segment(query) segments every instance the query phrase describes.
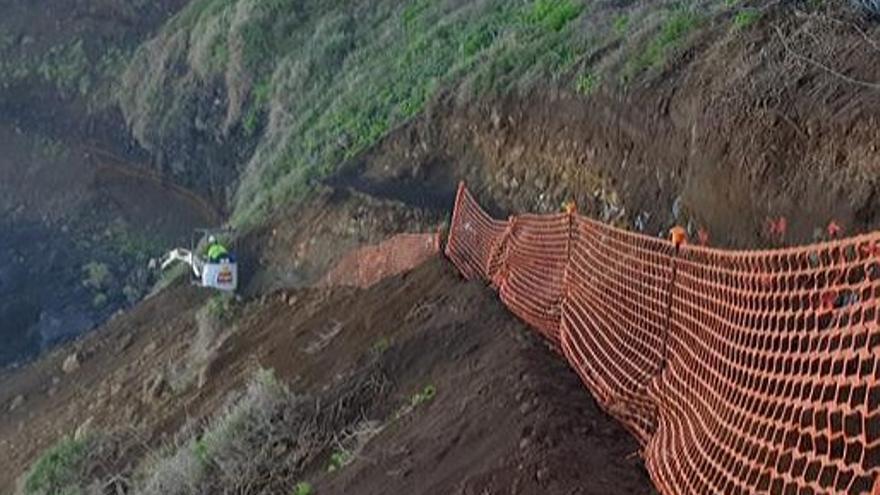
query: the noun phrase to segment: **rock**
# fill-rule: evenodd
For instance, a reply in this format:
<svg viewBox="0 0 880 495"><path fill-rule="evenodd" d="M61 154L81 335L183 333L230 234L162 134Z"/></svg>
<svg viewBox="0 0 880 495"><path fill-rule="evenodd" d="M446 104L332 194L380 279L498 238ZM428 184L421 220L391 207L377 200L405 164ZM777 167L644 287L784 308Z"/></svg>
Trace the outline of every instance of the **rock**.
<svg viewBox="0 0 880 495"><path fill-rule="evenodd" d="M9 411L12 412L19 408L23 406L25 401L25 397L23 395L19 395L14 398L9 407Z"/></svg>
<svg viewBox="0 0 880 495"><path fill-rule="evenodd" d="M64 360L62 367L62 371L66 374L70 374L76 372L80 367L80 359L79 354L75 352Z"/></svg>
<svg viewBox="0 0 880 495"><path fill-rule="evenodd" d="M94 421L94 417L90 416L87 420L82 423L75 431L74 436L74 440L79 442L85 439L89 434L92 430L92 425Z"/></svg>
<svg viewBox="0 0 880 495"><path fill-rule="evenodd" d="M492 125L496 130L500 129L502 119L500 114L497 109L493 109L491 113L491 117L490 117L492 124Z"/></svg>
<svg viewBox="0 0 880 495"><path fill-rule="evenodd" d="M197 377L197 388L201 389L208 383L208 378L209 366L203 366L200 370Z"/></svg>
<svg viewBox="0 0 880 495"><path fill-rule="evenodd" d="M144 349L143 354L144 356L148 356L152 354L156 351L158 347L156 343L154 342L150 342Z"/></svg>
<svg viewBox="0 0 880 495"><path fill-rule="evenodd" d="M168 388L168 384L166 378L162 373L158 373L153 378L149 379L144 383L143 396L143 401L148 404L157 402L162 398Z"/></svg>
<svg viewBox="0 0 880 495"><path fill-rule="evenodd" d="M121 352L127 349L131 345L133 341L133 337L129 334L125 334L121 339L117 347L117 352Z"/></svg>
<svg viewBox="0 0 880 495"><path fill-rule="evenodd" d="M550 471L548 467L545 466L538 469L535 476L538 482L543 485L549 481L550 477Z"/></svg>

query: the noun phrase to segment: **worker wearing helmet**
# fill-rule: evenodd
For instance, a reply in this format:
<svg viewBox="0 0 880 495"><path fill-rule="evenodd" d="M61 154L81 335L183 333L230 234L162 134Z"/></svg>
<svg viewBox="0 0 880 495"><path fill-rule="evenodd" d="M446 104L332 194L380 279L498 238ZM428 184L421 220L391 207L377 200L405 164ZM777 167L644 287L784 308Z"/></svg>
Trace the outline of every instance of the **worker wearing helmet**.
<svg viewBox="0 0 880 495"><path fill-rule="evenodd" d="M227 248L218 241L215 236L211 235L208 239L207 256L209 263L217 263L224 259L229 259L229 253Z"/></svg>

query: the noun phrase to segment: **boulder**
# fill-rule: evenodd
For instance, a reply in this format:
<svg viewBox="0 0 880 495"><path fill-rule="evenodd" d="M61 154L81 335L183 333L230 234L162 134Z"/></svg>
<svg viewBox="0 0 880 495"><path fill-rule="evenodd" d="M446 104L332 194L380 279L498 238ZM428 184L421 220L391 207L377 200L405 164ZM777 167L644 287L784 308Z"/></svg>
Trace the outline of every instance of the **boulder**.
<svg viewBox="0 0 880 495"><path fill-rule="evenodd" d="M17 395L12 401L9 407L9 411L11 412L16 410L23 406L25 401L25 397L22 395Z"/></svg>
<svg viewBox="0 0 880 495"><path fill-rule="evenodd" d="M64 361L62 365L62 371L66 374L70 374L76 372L80 367L81 362L78 353L74 352L74 353L67 357Z"/></svg>

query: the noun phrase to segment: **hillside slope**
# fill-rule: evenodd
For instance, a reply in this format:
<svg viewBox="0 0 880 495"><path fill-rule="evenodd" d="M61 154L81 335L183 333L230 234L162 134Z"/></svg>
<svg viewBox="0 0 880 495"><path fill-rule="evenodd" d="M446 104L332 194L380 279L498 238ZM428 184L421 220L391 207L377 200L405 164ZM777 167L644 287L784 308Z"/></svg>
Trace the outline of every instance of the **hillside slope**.
<svg viewBox="0 0 880 495"><path fill-rule="evenodd" d="M379 370L386 385L361 398L363 419L375 425L370 441L338 474L325 472L333 443L311 453L311 460L294 472L279 471L275 481L291 488L295 481L310 480L319 493L608 493L650 493L650 483L638 464L635 441L600 411L565 364L505 311L489 290L477 284L464 284L445 261L435 260L407 276L389 280L370 290L305 290L273 294L236 308L233 327L203 368L204 377L179 390L170 386L174 368L187 360L199 332L195 314L204 299L185 286L169 290L90 337L16 373L0 377L0 436L2 443L0 486L8 487L39 452L84 423L94 432L125 432L155 448L192 418L216 415L229 394L247 380L255 366L271 369L298 394L320 396L363 375L364 370ZM130 447L122 459L104 459L106 465L122 466L118 479L135 483L131 470L144 454ZM82 365L70 375L61 372L61 362L76 349ZM428 401L409 410L410 398L428 386L436 391ZM27 407L5 412L17 394L27 394ZM155 388L156 377L167 385Z"/></svg>
<svg viewBox="0 0 880 495"><path fill-rule="evenodd" d="M206 493L243 488L234 484L235 470L278 473L247 488L289 492L306 480L321 493L568 493L651 492L630 439L595 407L572 375L479 285L461 283L441 261L365 291L306 288L348 250L399 232L433 232L445 224L458 180L464 179L496 216L525 211L554 212L574 198L580 211L612 224L659 236L676 224L707 232L711 245L746 247L792 244L826 237L832 219L850 233L880 227L877 192L880 24L844 0L592 2L574 0L394 1L191 0L132 4L110 18L112 34L78 45L73 37L38 43L0 31L0 52L18 62L39 53L50 69L4 72L0 86L1 138L36 154L0 162L0 190L13 183L23 162L44 188L0 197L0 212L14 219L31 210L45 237L66 242L65 232L82 228L101 249L116 245L115 217L161 235L161 243L121 260L114 284L77 280L105 273L80 255L72 262L39 248L33 256L55 260L40 267L44 276L63 264L66 284L89 307L101 291L121 305L139 302L146 281L128 302L122 283L142 259L209 217L202 207L230 213L229 223L242 228L243 303L210 297L178 282L92 333L24 367L0 373L0 466L0 486L8 491L33 462L73 446L98 446L69 483L107 482L108 486L148 493L173 493L189 480ZM252 436L239 443L252 450L223 449L241 438L221 434L234 412L256 415L275 437L258 450ZM79 150L95 138L122 157L110 172L84 153L54 155L54 151ZM23 256L1 244L0 277L28 280L11 261ZM66 207L108 214L76 225L52 215ZM15 300L12 315L39 321L40 311ZM81 250L107 266L119 259L86 244ZM320 424L306 449L296 440L302 425ZM37 346L32 333L6 332L30 352ZM137 170L157 180L130 187L125 170ZM768 220L788 219L784 236L768 232ZM101 60L101 47L119 45L108 64L82 64ZM185 196L152 194L166 180ZM60 7L53 1L46 25L59 25ZM128 35L123 25L142 14L145 21ZM277 418L292 418L295 429L280 427ZM79 19L96 17L78 2ZM72 52L52 48L71 39ZM50 194L62 184L74 194ZM99 306L103 318L116 307Z"/></svg>

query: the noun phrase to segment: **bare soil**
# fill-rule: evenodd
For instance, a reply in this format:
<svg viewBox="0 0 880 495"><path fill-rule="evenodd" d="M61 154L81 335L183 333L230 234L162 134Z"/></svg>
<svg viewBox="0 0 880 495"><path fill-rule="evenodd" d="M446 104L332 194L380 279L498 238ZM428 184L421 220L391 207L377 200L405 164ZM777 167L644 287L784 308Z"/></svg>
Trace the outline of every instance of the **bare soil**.
<svg viewBox="0 0 880 495"><path fill-rule="evenodd" d="M539 339L507 313L493 293L479 284L462 282L447 261L437 259L410 274L391 279L370 290L296 290L258 298L240 308L236 332L223 345L208 368L205 384L178 393L168 390L153 398L144 395L144 385L171 363L183 358L194 331L194 314L206 295L184 285L171 289L108 324L106 328L19 371L0 376L0 465L0 486L12 488L14 480L42 449L92 418L92 427L108 431L131 429L153 433L152 445L193 418L206 417L259 366L273 369L296 390L318 394L330 384L348 380L366 358L377 352L392 381L389 401L366 414L385 425L350 466L328 475L322 467L306 474L320 493L652 493L650 482L640 466L636 443L621 427L599 410L573 372ZM395 420L392 414L428 385L435 387L437 397ZM59 371L63 360L75 350L82 359L81 368L68 376ZM18 395L26 396L26 407L8 413L8 405Z"/></svg>

